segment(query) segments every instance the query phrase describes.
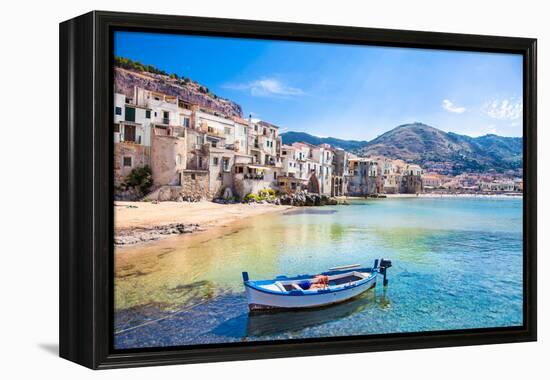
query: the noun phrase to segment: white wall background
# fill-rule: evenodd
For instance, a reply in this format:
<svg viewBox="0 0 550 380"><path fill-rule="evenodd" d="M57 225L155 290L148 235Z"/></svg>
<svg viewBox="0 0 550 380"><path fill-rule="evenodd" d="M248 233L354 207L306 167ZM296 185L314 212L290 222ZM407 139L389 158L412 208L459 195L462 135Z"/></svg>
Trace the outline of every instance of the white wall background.
<svg viewBox="0 0 550 380"><path fill-rule="evenodd" d="M550 374L548 316L549 282L545 277L550 271L546 252L550 246L548 231L549 202L545 197L549 192L550 150L543 150L550 145L548 111L550 84L550 29L545 1L465 0L452 2L413 0L373 1L322 1L274 0L270 1L216 0L187 1L169 0L158 2L139 0L124 1L86 0L65 2L9 0L2 3L0 76L2 113L0 152L0 212L2 244L0 250L1 311L0 316L0 377L5 379L26 378L106 378L135 379L250 378L273 379L282 377L345 377L401 379L479 379L541 378ZM267 20L431 31L535 37L539 39L538 103L539 113L539 343L532 343L300 358L94 372L56 357L58 326L58 23L93 9Z"/></svg>

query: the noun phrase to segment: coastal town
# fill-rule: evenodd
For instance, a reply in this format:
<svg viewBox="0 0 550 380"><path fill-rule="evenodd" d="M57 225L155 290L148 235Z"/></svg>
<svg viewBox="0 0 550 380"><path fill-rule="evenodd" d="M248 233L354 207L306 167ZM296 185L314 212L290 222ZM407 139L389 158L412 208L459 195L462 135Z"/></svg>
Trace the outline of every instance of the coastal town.
<svg viewBox="0 0 550 380"><path fill-rule="evenodd" d="M497 89L521 94L521 80L509 86L512 61L503 58L501 76L494 75L499 66L494 56L468 54L467 59L441 51L435 58L417 48L390 55L386 48L346 46L334 49L330 45L182 35L115 33L109 136L112 201L114 348L123 349L185 346L414 332L522 326L522 280L521 269L524 245L523 144L520 106L515 127L508 121L492 121L496 128L488 128L489 115L481 108ZM281 295L327 294L326 282L317 280L337 273L332 285L343 289L354 283L366 284L362 291L331 303L306 304L296 296L297 304L279 304L263 299L247 286L264 283L269 298ZM371 266L381 276L375 285L358 270ZM288 305L291 312L261 312ZM305 318L296 307L308 307ZM522 72L521 64L516 63L518 79ZM509 107L510 99L497 102ZM480 78L491 78L489 87Z"/></svg>
<svg viewBox="0 0 550 380"><path fill-rule="evenodd" d="M303 142L284 144L280 134L281 128L273 123L249 117L245 119L241 115L229 114L187 101L179 97L134 86L131 95L115 92L114 101L114 167L115 197L119 200L189 201L210 200L243 201L254 202L266 195L290 195L302 192L327 197L382 197L392 194L440 193L445 194L522 194L523 182L516 172L504 173L464 173L456 176L425 170L416 163L385 157L362 157L328 144L314 145ZM128 176L136 176L135 170L148 168L149 182L139 190L129 185Z"/></svg>

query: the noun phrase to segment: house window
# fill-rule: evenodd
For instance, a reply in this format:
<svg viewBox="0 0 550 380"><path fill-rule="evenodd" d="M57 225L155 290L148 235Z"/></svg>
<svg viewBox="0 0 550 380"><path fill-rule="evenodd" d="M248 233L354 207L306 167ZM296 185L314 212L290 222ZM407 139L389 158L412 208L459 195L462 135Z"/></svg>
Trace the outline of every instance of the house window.
<svg viewBox="0 0 550 380"><path fill-rule="evenodd" d="M118 124L114 124L113 127L113 129L115 133L119 133L120 131L120 125Z"/></svg>
<svg viewBox="0 0 550 380"><path fill-rule="evenodd" d="M124 141L135 142L136 142L136 127L133 125L124 125Z"/></svg>
<svg viewBox="0 0 550 380"><path fill-rule="evenodd" d="M219 159L218 157L214 157L213 160L213 165L217 166L219 163Z"/></svg>
<svg viewBox="0 0 550 380"><path fill-rule="evenodd" d="M198 135L197 137L196 135L196 143L199 145L203 145L204 143L204 139L202 135Z"/></svg>
<svg viewBox="0 0 550 380"><path fill-rule="evenodd" d="M224 134L227 135L231 135L231 129L228 127L224 127Z"/></svg>
<svg viewBox="0 0 550 380"><path fill-rule="evenodd" d="M179 154L177 154L176 157L176 165L181 165L182 160L182 156Z"/></svg>
<svg viewBox="0 0 550 380"><path fill-rule="evenodd" d="M190 119L188 117L184 117L182 121L182 125L187 128L190 126Z"/></svg>
<svg viewBox="0 0 550 380"><path fill-rule="evenodd" d="M126 167L132 167L132 157L128 156L124 156L123 159L123 166Z"/></svg>
<svg viewBox="0 0 550 380"><path fill-rule="evenodd" d="M165 124L169 124L169 112L167 111L163 111L163 119L162 123Z"/></svg>
<svg viewBox="0 0 550 380"><path fill-rule="evenodd" d="M229 160L228 158L224 158L223 161L223 168L225 172L229 171Z"/></svg>
<svg viewBox="0 0 550 380"><path fill-rule="evenodd" d="M125 107L125 119L126 121L135 122L135 108L131 107Z"/></svg>
<svg viewBox="0 0 550 380"><path fill-rule="evenodd" d="M211 144L212 147L216 148L217 146L217 141L212 141Z"/></svg>
<svg viewBox="0 0 550 380"><path fill-rule="evenodd" d="M145 114L145 118L148 119L152 118L151 117L151 112L150 110L146 110Z"/></svg>
<svg viewBox="0 0 550 380"><path fill-rule="evenodd" d="M274 172L273 176L274 180L277 179L277 172Z"/></svg>
<svg viewBox="0 0 550 380"><path fill-rule="evenodd" d="M122 115L122 108L120 107L115 107L115 114L118 115Z"/></svg>
<svg viewBox="0 0 550 380"><path fill-rule="evenodd" d="M191 175L191 179L194 180L196 179L196 174L192 173Z"/></svg>
<svg viewBox="0 0 550 380"><path fill-rule="evenodd" d="M202 169L203 164L203 160L202 157L199 157L199 169Z"/></svg>

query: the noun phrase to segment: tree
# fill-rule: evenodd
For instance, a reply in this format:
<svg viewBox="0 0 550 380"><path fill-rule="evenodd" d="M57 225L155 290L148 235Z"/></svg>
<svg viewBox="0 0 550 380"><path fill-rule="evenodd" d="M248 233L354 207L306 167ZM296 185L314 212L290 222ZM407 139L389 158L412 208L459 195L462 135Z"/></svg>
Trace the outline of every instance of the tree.
<svg viewBox="0 0 550 380"><path fill-rule="evenodd" d="M151 168L147 165L144 166L133 168L126 178L125 183L126 188L133 188L137 189L142 196L148 193L153 183L152 174Z"/></svg>

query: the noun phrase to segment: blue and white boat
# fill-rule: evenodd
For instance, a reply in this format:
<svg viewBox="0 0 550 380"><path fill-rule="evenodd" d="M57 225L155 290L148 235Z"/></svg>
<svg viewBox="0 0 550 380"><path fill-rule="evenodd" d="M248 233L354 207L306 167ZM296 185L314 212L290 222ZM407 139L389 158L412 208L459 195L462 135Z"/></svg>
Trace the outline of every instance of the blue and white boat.
<svg viewBox="0 0 550 380"><path fill-rule="evenodd" d="M296 309L321 307L347 301L376 286L378 273L382 275L384 286L387 285L386 271L391 265L391 260L375 260L373 268L362 267L358 264L331 268L326 272L315 275L302 275L294 277L280 276L271 280L250 280L247 272L242 273L249 309L251 311L271 309Z"/></svg>

